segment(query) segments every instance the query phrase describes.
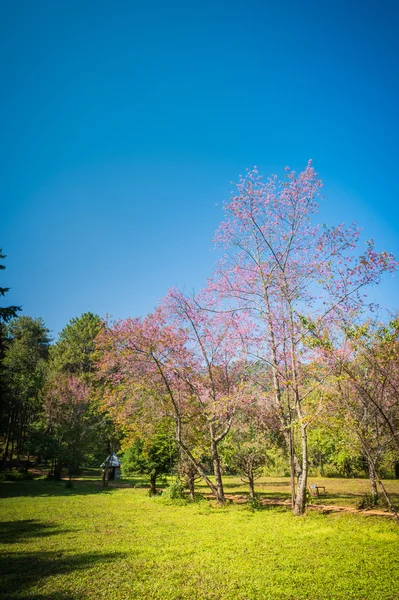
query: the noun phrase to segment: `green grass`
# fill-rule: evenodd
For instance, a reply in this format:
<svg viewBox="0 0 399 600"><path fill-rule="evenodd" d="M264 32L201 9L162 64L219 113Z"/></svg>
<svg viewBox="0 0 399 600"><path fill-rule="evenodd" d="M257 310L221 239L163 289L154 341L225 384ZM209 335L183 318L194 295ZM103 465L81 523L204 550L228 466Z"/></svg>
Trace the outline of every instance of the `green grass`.
<svg viewBox="0 0 399 600"><path fill-rule="evenodd" d="M371 494L369 479L335 478L309 477L308 482L308 486L314 483L325 488L325 493L321 493L320 497L313 500L313 504L323 504L356 507L359 502L365 494ZM256 483L256 491L266 498L287 499L291 498L290 491L290 482L288 477L262 477ZM248 495L248 487L241 481L239 477L225 477L225 490L227 494L237 494ZM399 511L399 480L385 480L384 484L394 505ZM205 484L199 484L199 489L203 491L207 491Z"/></svg>
<svg viewBox="0 0 399 600"><path fill-rule="evenodd" d="M111 599L154 599L307 600L397 600L399 587L399 529L392 519L364 515L312 513L297 519L283 507L252 511L245 505L218 508L208 501L178 506L166 504L161 497L149 498L145 489L121 488L102 492L99 486L82 481L69 490L62 484L39 481L0 484L0 529L1 577L0 598L34 600ZM229 478L227 491L243 492L238 479ZM279 494L287 481L273 479L276 487ZM358 493L359 483L353 486L348 493Z"/></svg>

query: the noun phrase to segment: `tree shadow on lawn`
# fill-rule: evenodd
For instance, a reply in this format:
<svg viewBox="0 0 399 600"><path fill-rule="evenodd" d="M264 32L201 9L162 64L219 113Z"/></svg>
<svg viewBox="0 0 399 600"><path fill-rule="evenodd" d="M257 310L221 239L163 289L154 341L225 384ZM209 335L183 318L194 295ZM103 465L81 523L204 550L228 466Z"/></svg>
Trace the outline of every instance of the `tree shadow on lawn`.
<svg viewBox="0 0 399 600"><path fill-rule="evenodd" d="M5 482L0 484L0 498L23 497L52 496L64 496L66 497L76 495L89 495L101 493L112 493L115 488L110 484L106 490L103 490L102 483L98 481L92 482L73 482L72 488L67 488L65 482L56 482L39 480L41 481L13 482Z"/></svg>
<svg viewBox="0 0 399 600"><path fill-rule="evenodd" d="M11 600L84 600L87 598L87 594L80 594L74 593L62 592L39 594L28 595L24 594L23 596L19 595L5 596L0 592L0 598L4 598L6 600L10 599Z"/></svg>
<svg viewBox="0 0 399 600"><path fill-rule="evenodd" d="M275 487L286 487L288 490L290 487L290 482L288 481L268 481L266 482L260 482L258 483L258 487L264 488Z"/></svg>
<svg viewBox="0 0 399 600"><path fill-rule="evenodd" d="M33 538L41 538L59 534L69 531L66 529L61 529L57 526L44 523L34 519L28 519L26 520L10 521L0 522L0 544L9 544L20 543Z"/></svg>
<svg viewBox="0 0 399 600"><path fill-rule="evenodd" d="M8 596L10 595L4 596L0 591L0 598L4 598L4 600L67 600L84 600L87 598L87 594L79 594L75 593L61 592L58 591L54 593L36 594L31 595L31 594L21 596L21 595L15 596L17 595Z"/></svg>
<svg viewBox="0 0 399 600"><path fill-rule="evenodd" d="M10 552L1 556L1 562L2 580L0 592L0 598L11 600L17 599L30 600L72 600L85 597L85 595L64 591L39 594L29 594L28 589L32 586L37 585L40 581L52 576L64 575L69 576L69 581L73 581L73 573L86 570L99 563L107 563L107 569L111 568L110 563L125 557L124 553L90 553L74 554L58 552L32 552L14 553ZM64 585L69 582L66 577Z"/></svg>
<svg viewBox="0 0 399 600"><path fill-rule="evenodd" d="M223 481L223 487L225 490L230 489L239 489L241 494L241 488L248 489L248 487L245 483L237 482L236 483L227 481ZM207 488L206 484L203 484L205 488Z"/></svg>
<svg viewBox="0 0 399 600"><path fill-rule="evenodd" d="M283 513L292 512L292 508L291 505L283 505L271 503L268 503L264 504L260 502L260 503L253 507L249 504L248 507L255 512L259 512L258 511L262 512L269 511L274 513L277 512Z"/></svg>
<svg viewBox="0 0 399 600"><path fill-rule="evenodd" d="M73 582L75 572L80 572L90 568L99 563L110 563L125 556L125 553L77 553L58 551L35 551L29 552L29 541L53 535L64 533L68 530L55 526L46 524L36 520L22 520L14 522L4 522L0 524L0 543L9 544L27 542L26 550L19 552L12 551L12 547L0 555L0 570L2 574L0 590L0 598L11 600L17 599L30 600L76 600L85 596L62 589L48 593L28 593L30 587L37 585L50 576L63 575L67 576L59 586L68 587L68 583Z"/></svg>

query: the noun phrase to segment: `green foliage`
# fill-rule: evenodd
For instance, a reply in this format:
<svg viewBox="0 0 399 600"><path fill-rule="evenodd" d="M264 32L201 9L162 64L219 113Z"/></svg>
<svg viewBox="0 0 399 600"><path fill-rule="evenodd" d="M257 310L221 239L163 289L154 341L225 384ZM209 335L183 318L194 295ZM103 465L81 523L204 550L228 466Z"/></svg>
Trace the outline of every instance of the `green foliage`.
<svg viewBox="0 0 399 600"><path fill-rule="evenodd" d="M275 444L271 446L268 450L268 460L264 467L263 471L264 475L275 476L289 476L289 467L286 453L285 449L280 446Z"/></svg>
<svg viewBox="0 0 399 600"><path fill-rule="evenodd" d="M89 312L83 314L78 318L72 319L61 332L57 343L51 350L51 359L53 367L56 371L70 374L87 375L93 372L95 356L95 339L103 327L100 317Z"/></svg>
<svg viewBox="0 0 399 600"><path fill-rule="evenodd" d="M243 475L247 475L249 469L256 478L261 472L263 467L268 461L268 449L271 446L269 438L261 429L255 418L242 416L241 418L237 419L229 434L222 443L220 452L223 460L224 467L231 473L239 473Z"/></svg>
<svg viewBox="0 0 399 600"><path fill-rule="evenodd" d="M25 450L24 446L29 428L40 416L42 405L41 392L46 376L46 362L48 355L50 341L49 332L41 319L36 319L26 316L20 316L9 323L6 330L7 334L6 344L4 348L1 373L1 393L2 399L0 419L0 437L3 437L3 459L12 458L12 447L18 456Z"/></svg>
<svg viewBox="0 0 399 600"><path fill-rule="evenodd" d="M257 510L261 510L265 508L264 504L261 501L259 494L255 494L253 498L249 498L248 501L248 507L253 511Z"/></svg>
<svg viewBox="0 0 399 600"><path fill-rule="evenodd" d="M132 446L124 452L122 463L122 469L124 477L134 474L141 474L149 476L157 476L171 472L175 464L177 457L177 451L175 442L165 423L161 425L152 437L148 437L144 439L136 439Z"/></svg>
<svg viewBox="0 0 399 600"><path fill-rule="evenodd" d="M326 466L334 462L336 457L340 442L331 427L318 426L310 429L308 433L308 448L310 464L316 469L319 474L323 476L326 470ZM337 473L340 471L336 468Z"/></svg>
<svg viewBox="0 0 399 600"><path fill-rule="evenodd" d="M48 356L50 340L49 331L45 326L42 320L26 316L21 316L10 322L7 329L8 342L3 361L3 365L6 371L6 380L14 398L22 398L26 401L32 398L37 398L44 382L46 369L46 361Z"/></svg>
<svg viewBox="0 0 399 600"><path fill-rule="evenodd" d="M333 349L333 346L330 340L326 331L321 332L317 329L316 325L311 318L304 315L298 315L301 324L304 328L307 334L302 337L303 344L310 348L320 348L328 351Z"/></svg>
<svg viewBox="0 0 399 600"><path fill-rule="evenodd" d="M175 479L163 490L162 495L162 499L172 502L176 503L186 502L187 498L184 491L184 485L179 479Z"/></svg>
<svg viewBox="0 0 399 600"><path fill-rule="evenodd" d="M33 475L25 470L14 470L16 469L8 471L0 472L0 481L16 482L21 481L28 481L33 479Z"/></svg>
<svg viewBox="0 0 399 600"><path fill-rule="evenodd" d="M108 443L114 433L112 423L99 411L97 399L97 383L95 379L95 339L103 326L100 317L91 313L84 313L78 318L74 318L62 331L57 342L50 350L49 380L46 391L46 419L44 425L45 430L51 431L57 447L56 451L53 455L61 463L68 463L70 472L77 473L82 463L99 465L108 453ZM79 382L87 386L88 393L84 403L72 400L76 394L69 394L71 402L66 402L63 390L68 382L75 381L75 388ZM54 393L55 388L59 393Z"/></svg>
<svg viewBox="0 0 399 600"><path fill-rule="evenodd" d="M378 495L372 494L365 494L361 500L357 503L357 508L360 509L372 509L378 506L379 506L380 502Z"/></svg>
<svg viewBox="0 0 399 600"><path fill-rule="evenodd" d="M313 497L312 497L309 489L307 488L306 487L305 498L305 504L308 505L313 504Z"/></svg>

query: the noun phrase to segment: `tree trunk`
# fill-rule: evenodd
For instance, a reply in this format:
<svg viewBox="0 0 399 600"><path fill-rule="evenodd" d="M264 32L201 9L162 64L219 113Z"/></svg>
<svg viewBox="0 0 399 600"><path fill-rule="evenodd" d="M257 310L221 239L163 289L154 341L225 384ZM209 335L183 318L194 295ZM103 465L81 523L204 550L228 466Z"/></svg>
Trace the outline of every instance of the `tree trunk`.
<svg viewBox="0 0 399 600"><path fill-rule="evenodd" d="M249 492L250 500L254 501L255 499L254 479L254 476L252 466L250 466L250 468L248 470L248 474Z"/></svg>
<svg viewBox="0 0 399 600"><path fill-rule="evenodd" d="M103 489L104 489L108 488L109 478L109 467L106 465L103 472L102 481L102 485Z"/></svg>
<svg viewBox="0 0 399 600"><path fill-rule="evenodd" d="M195 499L195 474L193 473L189 473L187 480L189 491L190 498L193 502Z"/></svg>
<svg viewBox="0 0 399 600"><path fill-rule="evenodd" d="M367 456L368 467L370 484L371 486L371 493L373 497L373 499L377 502L379 496L378 492L377 481L377 477L374 463L373 462L369 456Z"/></svg>
<svg viewBox="0 0 399 600"><path fill-rule="evenodd" d="M17 435L17 443L16 450L17 458L18 462L20 460L23 449L24 435L24 424L26 417L25 411L21 408L20 413L20 418Z"/></svg>
<svg viewBox="0 0 399 600"><path fill-rule="evenodd" d="M3 457L3 463L7 463L6 462L8 458L10 442L11 442L13 435L14 426L15 414L15 409L13 409L10 414L9 416L7 430L5 445L5 447Z"/></svg>
<svg viewBox="0 0 399 600"><path fill-rule="evenodd" d="M291 496L291 501L292 509L294 510L296 497L295 480L295 471L294 440L292 426L292 416L290 407L288 403L288 415L284 412L284 408L282 398L282 394L278 374L279 364L278 364L276 339L271 316L272 312L266 282L263 280L264 292L264 298L267 310L267 321L269 332L269 338L271 353L270 362L272 366L272 376L275 400L276 405L280 413L280 420L283 427L284 435L287 446L289 456L290 472Z"/></svg>
<svg viewBox="0 0 399 600"><path fill-rule="evenodd" d="M15 439L14 432L13 433L12 442L11 446L10 459L10 471L12 467L12 462L14 454Z"/></svg>
<svg viewBox="0 0 399 600"><path fill-rule="evenodd" d="M291 504L293 510L295 506L296 491L295 478L296 469L295 468L294 442L293 435L293 431L291 427L287 432L285 436L285 440L287 445L289 456L290 476L291 498Z"/></svg>
<svg viewBox="0 0 399 600"><path fill-rule="evenodd" d="M393 514L398 525L399 525L399 515L393 506L388 495L385 487L380 477L378 475L378 481L381 488L386 501L390 509Z"/></svg>
<svg viewBox="0 0 399 600"><path fill-rule="evenodd" d="M153 473L151 473L150 476L150 494L151 496L156 495L157 492L156 487L156 479L157 475Z"/></svg>
<svg viewBox="0 0 399 600"><path fill-rule="evenodd" d="M59 480L61 479L61 461L59 457L57 457L55 458L54 467L54 479Z"/></svg>
<svg viewBox="0 0 399 600"><path fill-rule="evenodd" d="M220 460L218 452L217 444L212 435L211 447L213 466L216 485L216 497L218 504L225 504L225 499L223 487L221 468L220 464Z"/></svg>
<svg viewBox="0 0 399 600"><path fill-rule="evenodd" d="M296 516L300 516L304 514L306 507L306 500L307 478L308 467L307 444L307 438L306 425L301 422L301 437L302 459L301 472L298 483L298 488L295 502L294 513ZM302 419L301 411L298 409L298 417Z"/></svg>
<svg viewBox="0 0 399 600"><path fill-rule="evenodd" d="M3 455L2 462L3 464L6 463L8 455L10 440L10 430L11 422L9 422L7 433L6 441L5 443L5 447Z"/></svg>

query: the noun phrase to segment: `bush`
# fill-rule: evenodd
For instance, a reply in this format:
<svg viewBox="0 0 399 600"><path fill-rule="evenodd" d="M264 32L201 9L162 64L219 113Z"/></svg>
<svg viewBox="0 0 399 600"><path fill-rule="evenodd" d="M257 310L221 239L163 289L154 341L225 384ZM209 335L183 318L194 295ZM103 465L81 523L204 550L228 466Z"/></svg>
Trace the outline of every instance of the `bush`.
<svg viewBox="0 0 399 600"><path fill-rule="evenodd" d="M162 498L166 500L175 502L176 501L182 501L187 502L186 496L184 492L184 484L179 480L177 479L169 485L162 493Z"/></svg>
<svg viewBox="0 0 399 600"><path fill-rule="evenodd" d="M29 472L14 470L6 472L2 472L0 475L0 480L3 481L22 481L33 480L34 476Z"/></svg>
<svg viewBox="0 0 399 600"><path fill-rule="evenodd" d="M249 498L248 503L248 507L253 511L257 510L261 510L265 507L264 506L261 501L259 496L256 493L255 496L253 499Z"/></svg>
<svg viewBox="0 0 399 600"><path fill-rule="evenodd" d="M357 505L358 510L359 509L371 509L377 507L379 504L379 498L377 495L373 494L365 494L362 498Z"/></svg>
<svg viewBox="0 0 399 600"><path fill-rule="evenodd" d="M331 464L329 464L325 466L324 471L324 477L331 478L340 478L343 476L342 475L338 470L336 466ZM320 476L318 473L316 476Z"/></svg>

